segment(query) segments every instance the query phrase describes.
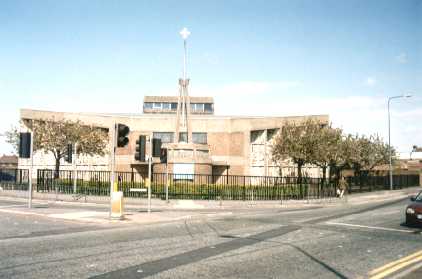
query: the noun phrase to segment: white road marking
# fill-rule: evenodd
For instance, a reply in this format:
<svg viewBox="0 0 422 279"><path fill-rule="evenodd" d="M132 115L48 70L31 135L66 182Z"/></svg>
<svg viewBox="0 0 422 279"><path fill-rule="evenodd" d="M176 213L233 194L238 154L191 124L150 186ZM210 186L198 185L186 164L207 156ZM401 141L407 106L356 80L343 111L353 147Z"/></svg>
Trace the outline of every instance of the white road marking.
<svg viewBox="0 0 422 279"><path fill-rule="evenodd" d="M377 230L391 231L398 232L410 233L414 233L414 231L410 230L399 229L389 228L384 227L370 226L354 224L345 223L333 222L326 222L327 225L331 225L344 226L350 227L363 228Z"/></svg>
<svg viewBox="0 0 422 279"><path fill-rule="evenodd" d="M395 210L391 211L389 211L377 212L370 215L372 216L376 216L387 215L400 214L401 212L401 210Z"/></svg>
<svg viewBox="0 0 422 279"><path fill-rule="evenodd" d="M5 208L21 207L25 207L28 205L8 205L6 206L0 206L0 209Z"/></svg>

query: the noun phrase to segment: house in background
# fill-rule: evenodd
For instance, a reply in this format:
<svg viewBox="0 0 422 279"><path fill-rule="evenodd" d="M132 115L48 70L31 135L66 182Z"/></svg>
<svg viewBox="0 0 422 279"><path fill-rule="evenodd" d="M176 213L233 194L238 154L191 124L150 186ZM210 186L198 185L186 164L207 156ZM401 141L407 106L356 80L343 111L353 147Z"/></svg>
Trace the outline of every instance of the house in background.
<svg viewBox="0 0 422 279"><path fill-rule="evenodd" d="M0 157L0 169L14 169L18 168L18 157L15 155L4 155Z"/></svg>

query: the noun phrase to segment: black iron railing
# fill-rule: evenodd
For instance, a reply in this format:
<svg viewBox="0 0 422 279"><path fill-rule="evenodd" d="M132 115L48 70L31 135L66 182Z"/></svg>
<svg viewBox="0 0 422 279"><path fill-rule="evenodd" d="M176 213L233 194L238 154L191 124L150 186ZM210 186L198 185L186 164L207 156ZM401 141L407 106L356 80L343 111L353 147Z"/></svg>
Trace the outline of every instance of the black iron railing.
<svg viewBox="0 0 422 279"><path fill-rule="evenodd" d="M27 169L0 169L0 188L4 190L14 190L27 191L28 189L29 174L29 170Z"/></svg>
<svg viewBox="0 0 422 279"><path fill-rule="evenodd" d="M154 173L152 177L151 188L152 197L165 199L168 186L168 198L173 199L231 200L290 200L317 199L337 196L337 181L324 180L319 178L302 177L300 181L297 177L285 177L221 175L177 174ZM48 169L39 169L33 189L38 192L100 196L110 196L110 171L77 171L75 177L75 172L64 170L58 172ZM147 198L146 177L136 172L116 172L117 190L123 192L125 197L132 197ZM390 189L389 176L367 176L347 177L348 190L349 194ZM4 190L28 190L28 169L0 169L0 187ZM393 184L396 190L419 185L419 175L393 175Z"/></svg>
<svg viewBox="0 0 422 279"><path fill-rule="evenodd" d="M337 181L330 181L317 178L302 177L300 181L295 177L274 177L252 176L222 175L176 174L155 173L152 175L151 190L153 198L165 199L167 185L169 199L235 200L284 200L293 199L297 200L310 199L316 199L336 196ZM60 171L56 177L54 170L38 170L36 192L54 192L68 194L75 194L105 196L110 195L110 171L77 171L75 180L73 171ZM117 189L123 192L125 197L146 197L146 178L138 173L134 172L116 172ZM368 176L364 177L348 177L348 193L365 192L377 190L389 189L389 183L388 176ZM394 184L396 189L419 185L419 175L394 175Z"/></svg>

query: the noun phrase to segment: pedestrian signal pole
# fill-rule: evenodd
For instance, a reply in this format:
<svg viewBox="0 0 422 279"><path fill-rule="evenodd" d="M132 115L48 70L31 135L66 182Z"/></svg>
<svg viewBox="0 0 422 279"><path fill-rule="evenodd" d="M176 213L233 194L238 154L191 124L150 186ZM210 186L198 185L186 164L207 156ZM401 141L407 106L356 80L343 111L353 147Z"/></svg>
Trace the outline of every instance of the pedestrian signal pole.
<svg viewBox="0 0 422 279"><path fill-rule="evenodd" d="M73 146L73 156L72 160L74 177L73 178L73 190L74 194L76 194L77 186L77 166L76 162L77 156L77 141Z"/></svg>
<svg viewBox="0 0 422 279"><path fill-rule="evenodd" d="M112 215L112 197L114 189L115 171L115 158L117 139L117 125L118 124L114 123L112 131L112 135L111 154L111 163L110 182L110 219Z"/></svg>
<svg viewBox="0 0 422 279"><path fill-rule="evenodd" d="M30 159L29 176L28 178L29 182L29 191L28 204L28 208L32 208L32 181L33 163L33 134L31 131L30 136Z"/></svg>
<svg viewBox="0 0 422 279"><path fill-rule="evenodd" d="M153 151L153 137L152 133L149 137L150 147L150 153L148 157L148 197L148 213L151 213L151 187L152 169Z"/></svg>

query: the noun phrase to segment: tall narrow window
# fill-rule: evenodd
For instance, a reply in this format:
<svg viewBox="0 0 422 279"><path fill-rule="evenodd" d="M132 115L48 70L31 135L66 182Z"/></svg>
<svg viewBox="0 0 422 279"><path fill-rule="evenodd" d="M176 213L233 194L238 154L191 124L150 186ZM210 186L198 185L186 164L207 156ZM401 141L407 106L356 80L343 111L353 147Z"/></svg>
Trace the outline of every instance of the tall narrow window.
<svg viewBox="0 0 422 279"><path fill-rule="evenodd" d="M186 132L180 132L179 135L179 142L187 142L187 140L188 136Z"/></svg>

